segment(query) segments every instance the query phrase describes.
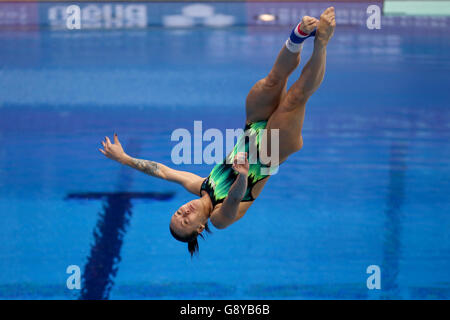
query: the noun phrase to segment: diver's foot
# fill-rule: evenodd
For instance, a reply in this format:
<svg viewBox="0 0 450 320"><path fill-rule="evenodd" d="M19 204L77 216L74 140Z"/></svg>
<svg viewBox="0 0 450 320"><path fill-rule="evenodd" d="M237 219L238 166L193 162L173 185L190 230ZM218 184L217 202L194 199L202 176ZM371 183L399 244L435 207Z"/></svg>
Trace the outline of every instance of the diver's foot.
<svg viewBox="0 0 450 320"><path fill-rule="evenodd" d="M318 25L319 21L319 20L313 17L308 16L304 16L299 26L300 30L306 35L308 35L316 29Z"/></svg>
<svg viewBox="0 0 450 320"><path fill-rule="evenodd" d="M319 21L315 37L315 40L319 45L326 46L331 38L333 36L336 24L335 17L335 12L334 7L328 7L322 14Z"/></svg>
<svg viewBox="0 0 450 320"><path fill-rule="evenodd" d="M316 19L308 16L304 16L301 21L292 31L290 36L286 42L286 48L293 53L298 54L302 49L303 43L306 39L315 35L315 30L319 22L320 21Z"/></svg>

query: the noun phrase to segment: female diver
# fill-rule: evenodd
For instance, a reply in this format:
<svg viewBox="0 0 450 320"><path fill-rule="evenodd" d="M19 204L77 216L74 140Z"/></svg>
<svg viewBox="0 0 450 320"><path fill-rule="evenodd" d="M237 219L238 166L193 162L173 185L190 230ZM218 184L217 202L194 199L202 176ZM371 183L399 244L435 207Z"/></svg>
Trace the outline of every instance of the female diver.
<svg viewBox="0 0 450 320"><path fill-rule="evenodd" d="M292 32L278 56L273 68L267 76L256 83L250 91L246 100L246 121L245 134L257 137L258 153L262 145L260 142L262 129L279 129L279 160L277 165L282 163L292 154L300 150L303 143L301 132L304 119L306 102L319 87L324 77L326 61L326 47L333 34L336 25L334 8L330 7L322 13L319 20L312 17L305 16ZM192 173L175 170L157 162L132 158L124 152L116 133L113 144L107 136L102 143L104 149L99 149L105 156L155 177L180 184L188 191L200 197L181 206L173 215L170 222L170 231L175 239L187 243L191 257L198 249L197 237L205 230L209 233L208 220L218 229L224 229L243 217L246 212L260 193L271 175L261 174L262 163L258 162L249 164L247 152L240 152L236 147L222 163L217 164L206 179ZM305 39L314 36L314 49L311 57L303 69L300 78L286 91L288 77L296 69L300 62L300 53ZM246 151L248 151L248 142L245 142Z"/></svg>

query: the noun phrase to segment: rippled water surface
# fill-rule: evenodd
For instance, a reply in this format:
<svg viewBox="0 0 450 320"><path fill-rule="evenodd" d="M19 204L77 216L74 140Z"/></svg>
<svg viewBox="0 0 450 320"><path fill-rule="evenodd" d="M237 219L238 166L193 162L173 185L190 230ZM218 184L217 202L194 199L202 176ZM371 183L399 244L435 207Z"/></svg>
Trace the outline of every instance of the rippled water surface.
<svg viewBox="0 0 450 320"><path fill-rule="evenodd" d="M110 293L109 298L262 298L283 299L316 298L370 299L387 298L450 298L450 182L450 113L449 104L450 38L448 30L438 30L424 37L413 37L405 29L388 32L339 28L329 47L327 73L323 85L308 103L304 130L304 148L284 163L243 219L226 230L217 230L205 241L200 241L200 257L190 260L186 247L171 238L168 228L170 214L192 197L175 185L140 174L103 158L96 149L104 136L117 132L129 154L171 165L171 132L177 128L193 129L193 120L203 120L203 128L240 128L244 123L244 100L253 83L267 74L288 32L283 29L234 28L223 30L175 30L60 32L0 32L0 298L61 298L96 297ZM66 289L66 267L79 264L86 281L84 293ZM382 291L366 289L366 267L379 264L382 274ZM207 176L211 167L205 165L184 165L176 168ZM302 67L312 51L311 40L304 47ZM109 196L85 198L87 192ZM145 198L123 192L146 192ZM296 70L290 82L300 75Z"/></svg>

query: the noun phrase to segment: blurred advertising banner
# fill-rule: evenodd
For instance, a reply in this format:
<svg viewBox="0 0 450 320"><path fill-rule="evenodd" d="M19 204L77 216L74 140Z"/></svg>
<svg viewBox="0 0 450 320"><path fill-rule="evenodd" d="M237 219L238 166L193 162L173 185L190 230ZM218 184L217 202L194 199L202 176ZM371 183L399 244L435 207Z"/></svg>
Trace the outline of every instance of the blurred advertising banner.
<svg viewBox="0 0 450 320"><path fill-rule="evenodd" d="M70 3L77 5L80 9L81 29L104 29L141 28L145 28L149 25L148 16L148 4L132 3L92 3L84 2L82 3ZM66 3L41 3L39 9L40 16L43 24L53 29L66 29L66 22L70 15L67 10L68 6Z"/></svg>
<svg viewBox="0 0 450 320"><path fill-rule="evenodd" d="M362 23L365 10L366 3L357 2L317 1L257 2L252 1L190 2L184 1L156 2L148 1L144 2L128 1L98 1L94 2L86 1L49 1L43 2L28 1L24 2L10 2L0 3L3 26L19 25L37 25L54 29L66 29L66 22L69 16L67 8L73 4L80 8L81 29L105 29L144 28L148 26L187 27L199 26L218 27L225 27L239 25L288 25L295 24L303 14L319 16L322 9L333 4L339 8L338 13L344 23ZM271 21L264 21L258 18L260 14L272 14L275 18ZM382 1L376 1L372 3L382 4Z"/></svg>
<svg viewBox="0 0 450 320"><path fill-rule="evenodd" d="M208 26L211 27L226 27L236 25L245 25L247 21L246 7L244 2L197 3L187 2L180 3L172 2L160 2L156 3L150 2L78 2L69 4L75 4L80 7L81 25L81 29L99 29L144 28L148 26L183 27ZM62 29L66 28L66 21L68 17L67 10L68 4L64 3L40 3L39 10L40 17L43 24L54 29Z"/></svg>
<svg viewBox="0 0 450 320"><path fill-rule="evenodd" d="M46 1L4 2L0 1L0 29L37 28L49 28L55 30L68 30L68 21L72 16L69 7L76 6L80 29L136 29L152 26L158 26L178 28L191 27L210 27L217 28L233 26L293 26L305 15L318 17L325 8L333 5L336 9L336 21L339 26L365 27L374 7L382 17L382 27L404 26L417 27L449 26L450 16L422 15L411 15L403 14L399 6L390 7L389 13L384 12L388 1L377 0L371 1L234 1L209 2L199 1L194 2L182 1L91 1ZM395 10L400 11L396 15Z"/></svg>
<svg viewBox="0 0 450 320"><path fill-rule="evenodd" d="M96 0L95 2L155 2L162 3L167 2L165 3L174 2L194 2L190 0ZM196 3L205 2L263 2L273 2L273 0L197 0ZM68 2L72 3L74 1L68 0L19 0L18 2ZM282 0L282 2L311 2L311 0ZM93 2L92 0L79 0L75 2ZM330 2L330 0L316 0L313 2ZM360 0L345 0L345 2L360 2ZM11 0L0 0L0 2L11 2ZM332 0L332 2L343 2L343 0ZM396 1L404 1L402 0L393 0Z"/></svg>
<svg viewBox="0 0 450 320"><path fill-rule="evenodd" d="M336 22L340 25L365 26L367 18L367 8L371 5L377 5L381 10L383 7L383 1L347 1L343 2L335 1L313 1L291 2L285 2L281 3L276 1L268 2L246 2L247 12L247 21L248 25L270 25L289 26L297 24L301 17L306 15L318 18L323 11L330 6L334 6L336 10Z"/></svg>
<svg viewBox="0 0 450 320"><path fill-rule="evenodd" d="M31 26L35 28L39 26L40 22L38 11L38 4L34 2L0 2L0 29L8 29L19 30L24 28L29 29Z"/></svg>

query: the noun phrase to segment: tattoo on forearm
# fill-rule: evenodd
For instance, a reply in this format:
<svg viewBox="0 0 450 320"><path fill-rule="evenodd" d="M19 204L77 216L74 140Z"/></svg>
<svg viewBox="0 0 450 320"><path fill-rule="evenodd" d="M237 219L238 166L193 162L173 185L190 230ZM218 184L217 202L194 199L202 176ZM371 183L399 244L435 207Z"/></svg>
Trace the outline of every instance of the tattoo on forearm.
<svg viewBox="0 0 450 320"><path fill-rule="evenodd" d="M133 163L137 169L149 175L154 176L159 176L159 167L158 163L154 162L155 161L137 159L133 159Z"/></svg>
<svg viewBox="0 0 450 320"><path fill-rule="evenodd" d="M239 174L237 178L231 187L229 192L229 196L230 196L236 200L241 201L245 194L245 192L247 188L247 178Z"/></svg>

